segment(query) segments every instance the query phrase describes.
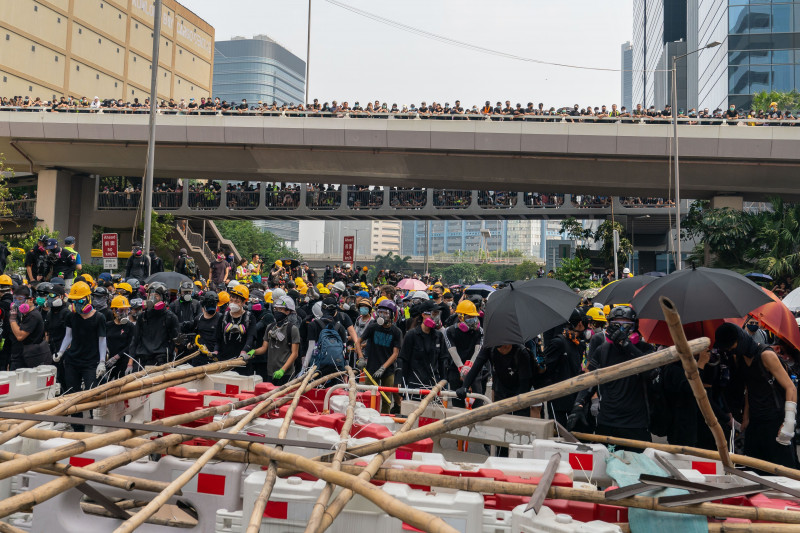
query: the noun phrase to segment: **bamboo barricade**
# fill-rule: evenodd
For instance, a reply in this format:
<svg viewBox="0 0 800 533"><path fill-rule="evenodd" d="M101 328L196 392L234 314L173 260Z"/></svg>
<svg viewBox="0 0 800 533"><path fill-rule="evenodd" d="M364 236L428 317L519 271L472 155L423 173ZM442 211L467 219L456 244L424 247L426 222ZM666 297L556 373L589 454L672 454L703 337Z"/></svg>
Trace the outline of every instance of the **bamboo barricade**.
<svg viewBox="0 0 800 533"><path fill-rule="evenodd" d="M733 467L724 433L711 406L704 386L698 372L698 367L690 348L678 313L672 301L664 296L660 296L659 301L672 338L681 360L684 372L704 419L712 434L722 462L726 466Z"/></svg>
<svg viewBox="0 0 800 533"><path fill-rule="evenodd" d="M339 435L340 441L337 447L331 466L332 469L339 470L345 453L354 418L355 406L357 399L357 381L354 373L351 367L347 366L346 369L349 377L348 404L345 421ZM304 533L316 533L321 523L322 516L333 492L333 485L327 482L314 505Z"/></svg>
<svg viewBox="0 0 800 533"><path fill-rule="evenodd" d="M114 530L114 533L130 533L145 522L150 517L158 511L161 507L196 475L221 450L230 443L230 439L220 439L212 446L184 472L145 506ZM240 431L274 404L273 399L265 399L259 403L233 426L228 432L234 435ZM294 396L292 405L296 406L300 396L307 390L308 381L312 374L310 371L303 379ZM289 382L293 384L300 380L299 376ZM290 420L291 413L286 416ZM288 426L288 419L284 423Z"/></svg>
<svg viewBox="0 0 800 533"><path fill-rule="evenodd" d="M7 516L19 510L45 501L84 482L81 478L64 476L44 484L34 489L0 501L0 517ZM85 467L87 470L104 473L129 463L153 453L160 452L185 440L186 436L179 433L174 433L145 443L122 454L99 461ZM166 421L173 425L186 423L201 418L217 415L257 403L268 398L275 398L292 390L300 385L296 384L292 386L284 385L269 393L244 400L172 417L158 421L162 423ZM200 429L212 431L229 427L237 422L242 417L230 417L224 420L200 426ZM310 386L315 387L341 374L337 373L316 380ZM290 401L289 397L275 400L275 405L279 406ZM133 435L133 431L126 430L129 437Z"/></svg>
<svg viewBox="0 0 800 533"><path fill-rule="evenodd" d="M651 448L669 453L691 455L702 458L721 461L721 457L717 451L685 446L674 445L599 435L576 432L572 434L579 440L642 449ZM731 459L734 463L753 468L778 476L786 477L800 481L800 470L794 469L751 457L737 454L730 454Z"/></svg>
<svg viewBox="0 0 800 533"><path fill-rule="evenodd" d="M595 386L643 372L677 361L678 356L676 347L671 347L626 362L582 374L562 382L510 398L505 399L443 420L438 421L386 439L348 449L347 453L356 456L363 456L393 449L423 439L493 418L495 416L530 407L535 404L572 394ZM699 353L707 348L711 341L704 337L689 342L692 353ZM328 461L332 460L332 455L328 454L317 459Z"/></svg>
<svg viewBox="0 0 800 533"><path fill-rule="evenodd" d="M323 514L322 521L316 533L321 533L328 529L347 504L353 498L353 491L344 488L339 494L334 501L330 503ZM448 383L445 379L435 385L421 402L417 409L408 416L406 421L403 425L396 433L403 433L411 429L421 413L423 413L430 403ZM393 451L389 450L380 453L375 456L366 467L358 476L361 479L369 482L385 460L389 458Z"/></svg>
<svg viewBox="0 0 800 533"><path fill-rule="evenodd" d="M266 507L277 477L277 467L274 462L270 462L267 471L264 484L261 489L254 503L254 507L248 522L246 533L258 533L260 529L264 511ZM316 371L316 365L312 365L308 370L287 411L278 433L279 440L286 437L291 421L292 417L302 395L305 391L309 380ZM279 444L276 449L284 449ZM346 369L351 369L348 365Z"/></svg>

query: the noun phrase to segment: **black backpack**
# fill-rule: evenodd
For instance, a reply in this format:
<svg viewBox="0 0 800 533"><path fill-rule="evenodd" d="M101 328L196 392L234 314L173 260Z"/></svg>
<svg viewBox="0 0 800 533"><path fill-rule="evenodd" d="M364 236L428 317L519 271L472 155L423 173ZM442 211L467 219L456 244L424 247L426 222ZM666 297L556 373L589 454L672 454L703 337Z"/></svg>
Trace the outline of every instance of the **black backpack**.
<svg viewBox="0 0 800 533"><path fill-rule="evenodd" d="M197 266L194 258L187 256L185 259L184 268L187 275L191 277L197 277Z"/></svg>

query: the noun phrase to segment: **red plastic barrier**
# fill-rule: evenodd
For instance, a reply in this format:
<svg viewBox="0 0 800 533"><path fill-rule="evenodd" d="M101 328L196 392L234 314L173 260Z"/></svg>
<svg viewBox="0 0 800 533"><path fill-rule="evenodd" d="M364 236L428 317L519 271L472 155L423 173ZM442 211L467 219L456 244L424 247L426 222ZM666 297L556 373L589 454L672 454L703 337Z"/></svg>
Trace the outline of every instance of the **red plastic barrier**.
<svg viewBox="0 0 800 533"><path fill-rule="evenodd" d="M586 522L596 520L600 520L613 523L621 523L628 522L628 509L624 507L566 500L546 499L543 504L558 514L567 514L571 516L576 520Z"/></svg>

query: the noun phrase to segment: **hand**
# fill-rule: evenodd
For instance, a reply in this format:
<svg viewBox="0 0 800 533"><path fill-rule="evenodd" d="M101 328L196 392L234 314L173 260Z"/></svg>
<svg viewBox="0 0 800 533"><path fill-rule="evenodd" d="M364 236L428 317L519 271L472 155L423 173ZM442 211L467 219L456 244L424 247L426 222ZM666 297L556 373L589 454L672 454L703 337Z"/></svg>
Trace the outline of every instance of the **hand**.
<svg viewBox="0 0 800 533"><path fill-rule="evenodd" d="M12 305L10 309L9 316L10 320L16 321L18 316L18 310L16 305Z"/></svg>
<svg viewBox="0 0 800 533"><path fill-rule="evenodd" d="M116 355L112 357L108 359L107 358L106 365L108 367L112 367L116 364L120 357L119 355Z"/></svg>
<svg viewBox="0 0 800 533"><path fill-rule="evenodd" d="M285 374L285 372L283 369L279 369L273 373L273 380L279 380L283 378Z"/></svg>
<svg viewBox="0 0 800 533"><path fill-rule="evenodd" d="M128 365L125 370L124 375L126 376L132 373L133 371L133 367L132 365Z"/></svg>
<svg viewBox="0 0 800 533"><path fill-rule="evenodd" d="M248 360L254 357L255 353L255 349L252 349L248 351L244 357L245 360Z"/></svg>
<svg viewBox="0 0 800 533"><path fill-rule="evenodd" d="M592 416L596 417L599 415L600 409L600 398L596 397L592 399L590 408L590 412Z"/></svg>
<svg viewBox="0 0 800 533"><path fill-rule="evenodd" d="M96 378L101 378L106 372L106 367L105 362L101 361L98 365L96 369Z"/></svg>
<svg viewBox="0 0 800 533"><path fill-rule="evenodd" d="M358 358L355 364L356 368L359 372L363 370L366 366L367 362L365 358L361 357L362 358Z"/></svg>
<svg viewBox="0 0 800 533"><path fill-rule="evenodd" d="M386 369L384 367L380 367L374 372L373 376L375 380L381 379L384 374Z"/></svg>
<svg viewBox="0 0 800 533"><path fill-rule="evenodd" d="M584 406L579 404L575 404L571 412L568 417L567 422L567 429L572 432L579 422L585 425L588 425L588 420L587 420Z"/></svg>
<svg viewBox="0 0 800 533"><path fill-rule="evenodd" d="M699 369L703 369L707 365L710 360L710 350L706 349L700 353L698 358L697 365Z"/></svg>
<svg viewBox="0 0 800 533"><path fill-rule="evenodd" d="M457 398L461 400L465 400L467 397L467 390L465 387L461 387L456 390L456 394Z"/></svg>
<svg viewBox="0 0 800 533"><path fill-rule="evenodd" d="M64 354L64 351L60 351L53 355L53 361L54 363L58 363L62 358Z"/></svg>
<svg viewBox="0 0 800 533"><path fill-rule="evenodd" d="M609 335L607 334L610 340L614 343L624 347L627 344L629 344L628 332L624 329L620 327L614 328L613 334Z"/></svg>
<svg viewBox="0 0 800 533"><path fill-rule="evenodd" d="M793 423L784 422L781 427L775 440L780 444L786 446L790 445L793 438L795 434L795 428Z"/></svg>
<svg viewBox="0 0 800 533"><path fill-rule="evenodd" d="M467 361L466 363L459 368L459 373L461 377L462 381L467 375L471 369L472 367L472 363L471 361Z"/></svg>

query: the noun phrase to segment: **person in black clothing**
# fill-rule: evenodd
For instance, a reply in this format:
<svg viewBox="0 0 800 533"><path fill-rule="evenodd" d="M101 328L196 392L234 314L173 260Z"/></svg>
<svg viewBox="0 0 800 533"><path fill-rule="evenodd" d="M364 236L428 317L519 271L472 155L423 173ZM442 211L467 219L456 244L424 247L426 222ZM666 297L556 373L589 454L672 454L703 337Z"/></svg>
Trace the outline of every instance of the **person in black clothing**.
<svg viewBox="0 0 800 533"><path fill-rule="evenodd" d="M303 270L303 274L307 281L307 284L311 287L315 287L317 282L317 276L314 270L309 267L308 263L301 263L301 267Z"/></svg>
<svg viewBox="0 0 800 533"><path fill-rule="evenodd" d="M3 331L0 331L0 371L7 371L9 364L12 345L12 334L10 324L10 311L14 301L12 292L13 286L10 276L4 274L0 276L0 327Z"/></svg>
<svg viewBox="0 0 800 533"><path fill-rule="evenodd" d="M65 304L66 295L63 285L54 285L52 294L48 296L47 311L44 317L45 329L49 343L51 353L56 354L59 350L66 333L67 320L70 315L68 308ZM66 385L64 365L63 360L55 363L57 370L57 380L61 386L62 392L67 389Z"/></svg>
<svg viewBox="0 0 800 533"><path fill-rule="evenodd" d="M181 332L192 336L191 341L195 343L196 335L200 337L196 342L204 347L206 351L213 349L216 343L217 326L221 315L217 312L218 296L216 292L212 291L208 291L203 294L201 301L202 312L194 317L191 321L181 322ZM211 357L201 349L201 354L188 361L193 366L201 366L212 362Z"/></svg>
<svg viewBox="0 0 800 533"><path fill-rule="evenodd" d="M698 438L698 431L697 418L699 410L690 385L686 377L681 361L677 361L662 367L663 382L664 392L669 399L671 420L667 432L667 439L669 444L696 447ZM698 361L698 369L702 372Z"/></svg>
<svg viewBox="0 0 800 533"><path fill-rule="evenodd" d="M41 315L35 303L29 287L22 285L14 288L14 304L9 311L9 319L13 342L10 366L11 371L22 368L32 368L41 364L49 364L49 346L43 349L37 349L44 339L44 323Z"/></svg>
<svg viewBox="0 0 800 533"><path fill-rule="evenodd" d="M50 256L53 264L52 269L54 275L62 278L65 280L72 280L77 267L77 254L70 251L65 248L61 248L57 246L50 251Z"/></svg>
<svg viewBox="0 0 800 533"><path fill-rule="evenodd" d="M50 265L46 248L47 243L50 238L46 235L42 235L36 245L30 250L26 254L24 265L26 269L27 278L29 282L43 281L50 269Z"/></svg>
<svg viewBox="0 0 800 533"><path fill-rule="evenodd" d="M634 375L601 385L596 389L600 402L596 432L603 435L651 442L644 378L642 375ZM618 306L611 310L607 317L609 324L604 334L609 341L598 348L587 366L589 371L616 365L641 356L654 350L652 346L642 341L637 330L637 315L630 306ZM595 391L592 387L578 394L566 428L574 428L578 421L586 418L586 406Z"/></svg>
<svg viewBox="0 0 800 533"><path fill-rule="evenodd" d="M546 369L545 380L548 385L558 383L574 377L581 373L582 360L586 351L584 333L588 318L580 307L572 311L567 326L557 335L550 339L545 349L544 356ZM566 426L568 416L575 402L575 393L551 401L550 406L556 421Z"/></svg>
<svg viewBox="0 0 800 533"><path fill-rule="evenodd" d="M114 380L133 371L133 366L128 355L128 349L134 333L134 324L129 321L130 305L128 299L123 296L119 295L112 300L111 309L114 315L113 320L106 322L106 333L108 353L108 358L106 362L108 380Z"/></svg>
<svg viewBox="0 0 800 533"><path fill-rule="evenodd" d="M409 331L405 335L398 359L398 365L403 382L402 386L413 388L427 388L432 387L446 375L446 365L450 357L443 338L443 334L438 328L441 324L441 314L436 305L433 301L429 300L417 305L422 320L420 325Z"/></svg>
<svg viewBox="0 0 800 533"><path fill-rule="evenodd" d="M241 284L233 287L229 290L230 300L228 307L218 322L216 330L216 340L212 354L220 360L227 360L240 357L247 361L254 355L254 341L257 325L255 318L246 307L249 297L249 291L247 287ZM242 367L237 367L236 371L244 376L253 374L252 363Z"/></svg>
<svg viewBox="0 0 800 533"><path fill-rule="evenodd" d="M110 303L110 296L108 290L104 287L97 285L92 291L92 304L95 310L103 315L106 321L111 321L114 319L114 315L109 307Z"/></svg>
<svg viewBox="0 0 800 533"><path fill-rule="evenodd" d="M326 328L331 327L338 333L342 340L343 344L347 342L348 334L341 321L337 319L340 314L336 298L328 296L322 301L322 316L318 319L312 320L308 325L308 347L303 362L301 371L303 372L310 366L313 353L320 336L320 332ZM342 370L334 367L324 367L316 369L321 375L325 375Z"/></svg>
<svg viewBox="0 0 800 533"><path fill-rule="evenodd" d="M151 247L149 252L150 262L150 275L155 274L160 272L164 272L164 266L163 261L156 253L155 249Z"/></svg>
<svg viewBox="0 0 800 533"><path fill-rule="evenodd" d="M444 338L450 358L447 365L447 372L446 376L451 390L459 389L462 385L462 381L469 371L482 347L483 331L480 325L479 314L474 304L470 301L465 299L460 302L456 310L457 322L444 330ZM483 379L476 379L473 384L473 392L484 394ZM462 408L466 406L463 400L459 398L453 401L453 406ZM478 400L474 407L479 407L484 403ZM489 368L483 373L488 374Z"/></svg>
<svg viewBox="0 0 800 533"><path fill-rule="evenodd" d="M106 322L103 316L94 310L91 303L91 290L85 282L77 282L72 285L69 296L73 312L68 317L65 335L60 348L53 360L57 362L64 358L66 389L63 393L80 391L82 387L86 390L93 388L99 378L105 374L105 360L107 352L106 333ZM83 424L73 424L74 431L84 431ZM75 413L74 418L82 418L82 413Z"/></svg>
<svg viewBox="0 0 800 533"><path fill-rule="evenodd" d="M126 264L125 278L129 281L129 278L134 278L142 282L148 277L149 277L150 267L148 259L144 254L139 242L135 242L132 249L132 253Z"/></svg>
<svg viewBox="0 0 800 533"><path fill-rule="evenodd" d="M179 324L183 324L187 322L192 322L202 311L202 306L200 301L193 298L195 285L189 281L185 281L180 284L178 296L169 306L170 311L177 316ZM176 343L178 350L176 357L180 358L196 350L194 343L194 335L188 335L182 332Z"/></svg>
<svg viewBox="0 0 800 533"><path fill-rule="evenodd" d="M161 365L172 359L174 343L179 329L177 317L166 306L167 289L163 284L156 282L149 285L147 292L146 310L137 319L129 354L136 362L131 361L131 365L143 368L148 365Z"/></svg>
<svg viewBox="0 0 800 533"><path fill-rule="evenodd" d="M724 116L729 119L726 123L736 125L738 122L739 114L736 109L735 105L731 104L728 110L724 112Z"/></svg>
<svg viewBox="0 0 800 533"><path fill-rule="evenodd" d="M398 327L393 324L397 311L395 304L388 300L384 300L376 308L377 319L368 324L360 340L366 358L359 359L356 364L356 368L365 368L381 386L394 387L395 369L395 362L398 357L402 339L402 333ZM381 402L381 413L390 413L390 405L386 402ZM399 411L399 404L395 410Z"/></svg>
<svg viewBox="0 0 800 533"><path fill-rule="evenodd" d="M716 329L715 336L715 346L731 356L735 367L735 377L739 390L744 389L746 399L742 422L745 440L744 454L795 469L797 461L794 443L797 407L797 390L779 357L770 347L758 344L738 326L727 322Z"/></svg>

